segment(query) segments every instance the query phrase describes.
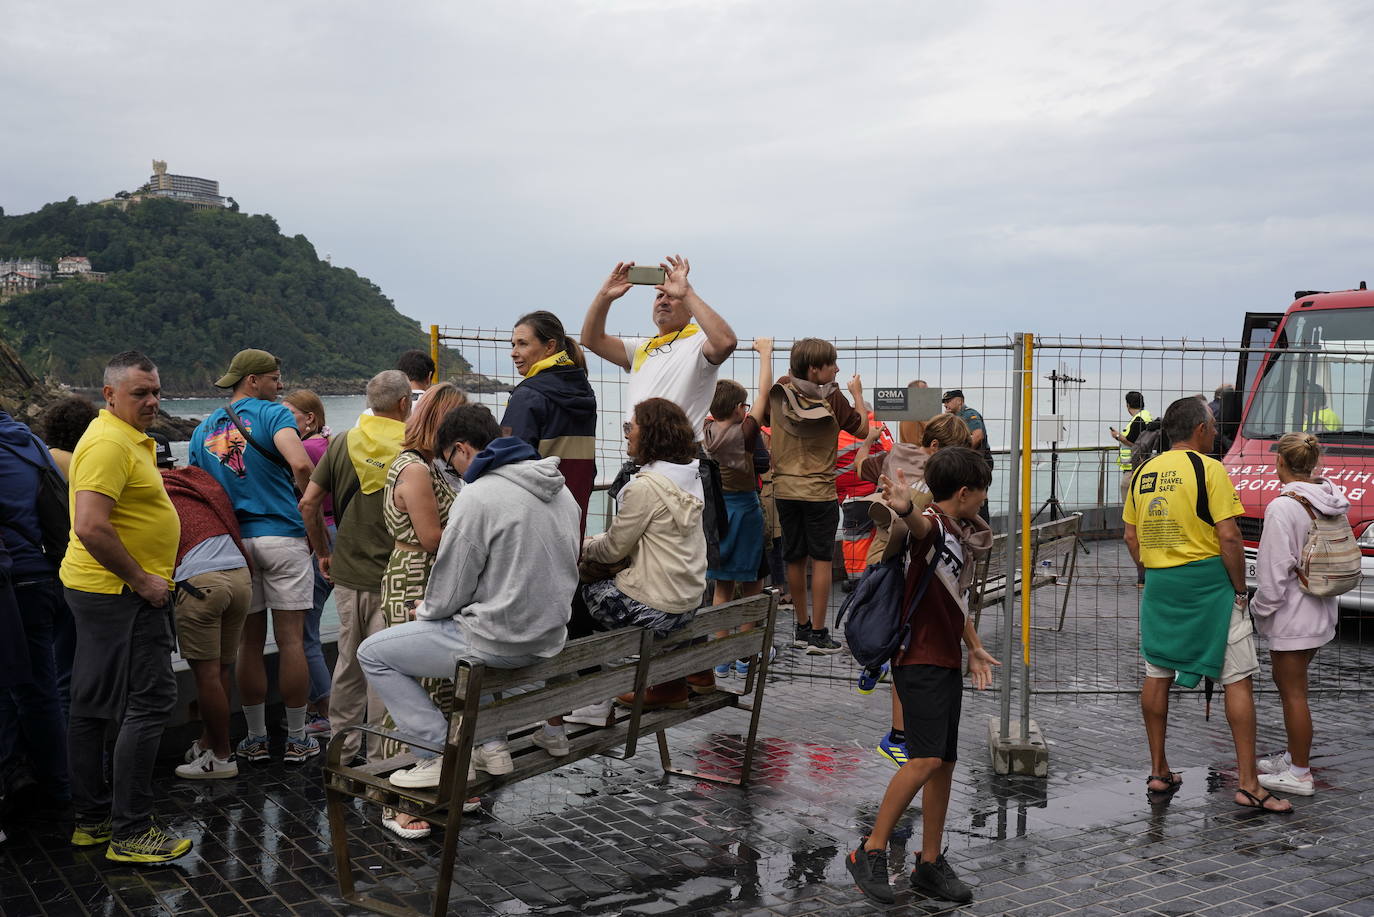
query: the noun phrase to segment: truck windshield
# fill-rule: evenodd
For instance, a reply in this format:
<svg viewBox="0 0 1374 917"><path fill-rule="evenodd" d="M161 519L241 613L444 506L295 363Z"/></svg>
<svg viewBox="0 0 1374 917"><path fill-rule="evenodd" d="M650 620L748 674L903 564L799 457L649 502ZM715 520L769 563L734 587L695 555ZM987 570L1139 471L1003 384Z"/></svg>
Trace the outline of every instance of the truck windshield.
<svg viewBox="0 0 1374 917"><path fill-rule="evenodd" d="M1276 347L1285 348L1274 353L1266 365L1242 427L1244 437L1270 440L1290 431L1308 431L1329 442L1374 440L1374 308L1347 308L1291 312Z"/></svg>

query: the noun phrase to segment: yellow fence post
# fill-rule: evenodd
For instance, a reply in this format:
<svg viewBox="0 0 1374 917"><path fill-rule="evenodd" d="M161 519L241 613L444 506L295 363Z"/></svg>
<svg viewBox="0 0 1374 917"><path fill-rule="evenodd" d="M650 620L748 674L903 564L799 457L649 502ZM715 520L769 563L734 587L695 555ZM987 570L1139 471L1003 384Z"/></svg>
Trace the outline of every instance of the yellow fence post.
<svg viewBox="0 0 1374 917"><path fill-rule="evenodd" d="M434 363L435 367L432 377L431 382L436 383L440 381L440 366L439 327L436 323L430 326L430 346L431 358Z"/></svg>
<svg viewBox="0 0 1374 917"><path fill-rule="evenodd" d="M1023 662L1028 670L1030 665L1031 597L1032 570L1031 531L1033 492L1031 481L1033 439L1034 389L1034 335L1028 332L1025 336L1024 359L1022 378L1021 459L1022 463L1021 514L1021 595Z"/></svg>

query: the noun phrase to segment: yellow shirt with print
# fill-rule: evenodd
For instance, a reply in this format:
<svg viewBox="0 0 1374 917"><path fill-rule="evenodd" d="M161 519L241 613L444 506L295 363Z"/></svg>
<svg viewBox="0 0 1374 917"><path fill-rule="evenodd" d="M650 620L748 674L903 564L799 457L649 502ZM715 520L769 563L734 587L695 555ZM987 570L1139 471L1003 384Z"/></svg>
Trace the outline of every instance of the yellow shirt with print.
<svg viewBox="0 0 1374 917"><path fill-rule="evenodd" d="M180 534L180 522L156 465L154 440L103 408L78 442L71 461L69 492L74 526L77 494L81 491L97 492L115 500L109 520L127 551L145 572L172 581ZM93 558L74 532L58 574L65 587L95 594L120 594L127 584Z"/></svg>
<svg viewBox="0 0 1374 917"><path fill-rule="evenodd" d="M1242 515L1243 508L1235 488L1221 463L1207 456L1179 448L1162 453L1143 465L1134 479L1123 510L1123 521L1136 527L1141 561L1146 568L1170 568L1220 555L1220 546L1214 525L1197 518L1198 476L1189 457L1190 453L1201 459L1205 480L1207 504L1214 523Z"/></svg>

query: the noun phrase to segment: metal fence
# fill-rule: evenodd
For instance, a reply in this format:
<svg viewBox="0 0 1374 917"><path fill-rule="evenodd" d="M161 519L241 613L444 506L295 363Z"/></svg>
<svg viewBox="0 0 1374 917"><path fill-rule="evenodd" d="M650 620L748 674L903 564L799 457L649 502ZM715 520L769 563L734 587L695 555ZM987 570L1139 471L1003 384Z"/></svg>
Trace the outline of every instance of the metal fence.
<svg viewBox="0 0 1374 917"><path fill-rule="evenodd" d="M1107 429L1130 425L1123 395L1137 390L1155 418L1176 398L1197 395L1210 402L1220 384L1236 382L1239 364L1270 351L1221 341L1092 339L1002 335L958 338L836 338L842 381L858 372L867 392L923 379L934 389L962 388L968 404L983 413L996 460L989 502L995 529L1018 528L1023 507L1036 525L1069 513L1081 513L1082 540L1073 553L1038 560L1026 602L1030 631L1023 631L1020 593L982 613L980 629L984 642L1003 658L1006 678L1022 683L1030 694L1115 695L1137 693L1144 673L1138 650L1139 591L1136 568L1121 540L1121 449ZM1331 410L1374 425L1373 347L1323 348L1288 382L1277 369L1258 382L1274 402L1267 426L1298 429L1304 394L1318 378ZM1343 611L1337 639L1318 654L1312 668L1312 692L1369 691L1373 658L1366 612L1353 608ZM608 482L624 460L625 372L591 355L589 377L598 397L600 421L597 449L599 481ZM519 380L509 359L509 331L442 327L437 339L462 352L475 374L513 387ZM775 670L782 676L852 679L858 672L849 656L812 656L789 648L781 653ZM744 342L719 373L755 391L759 364L749 342ZM1345 475L1343 463L1362 460L1358 433L1352 432L1350 444L1325 446L1328 452L1359 452L1360 458L1330 456L1326 474ZM1014 532L1011 555L993 558L993 571L1019 583L1021 561ZM1274 487L1235 463L1227 468L1240 487ZM588 531L604 527L611 514L603 495L596 495ZM499 415L508 395L497 392L474 395ZM776 339L775 373L783 374L790 340ZM1266 661L1255 689L1272 691ZM1030 447L1029 475L1020 475L1022 447ZM1029 666L1022 664L1022 639L1028 639ZM831 602L832 612L844 595L838 583ZM1299 348L1287 353L1301 361L1311 354ZM1374 591L1364 607L1374 608Z"/></svg>

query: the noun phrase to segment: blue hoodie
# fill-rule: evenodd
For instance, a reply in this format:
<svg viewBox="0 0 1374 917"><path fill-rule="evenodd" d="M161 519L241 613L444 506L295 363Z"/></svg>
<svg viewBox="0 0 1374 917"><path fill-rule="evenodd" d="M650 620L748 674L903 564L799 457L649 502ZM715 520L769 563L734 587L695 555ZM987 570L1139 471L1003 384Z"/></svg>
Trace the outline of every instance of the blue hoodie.
<svg viewBox="0 0 1374 917"><path fill-rule="evenodd" d="M0 448L0 528L12 561L12 576L17 581L27 578L56 576L58 564L41 551L41 532L36 500L39 489L40 475L39 469L15 456L7 449ZM31 432L28 426L0 410L0 441L18 452L31 461L56 468L46 448Z"/></svg>

